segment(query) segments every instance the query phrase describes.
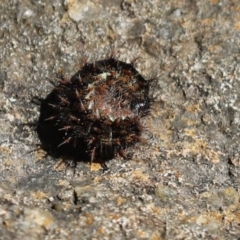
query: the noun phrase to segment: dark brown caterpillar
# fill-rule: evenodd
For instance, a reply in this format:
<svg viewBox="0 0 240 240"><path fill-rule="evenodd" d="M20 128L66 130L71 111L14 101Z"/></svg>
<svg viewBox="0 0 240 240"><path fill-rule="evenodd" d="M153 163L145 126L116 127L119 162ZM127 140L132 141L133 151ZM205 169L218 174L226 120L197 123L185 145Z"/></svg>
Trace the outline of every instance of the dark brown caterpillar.
<svg viewBox="0 0 240 240"><path fill-rule="evenodd" d="M144 128L140 120L149 113L151 101L149 97L149 80L145 80L132 65L115 59L111 58L90 63L86 63L70 80L60 76L59 82L49 95L41 102L40 114L37 131L43 146L44 150L55 152L61 156L66 155L71 155L81 159L87 159L91 161L104 161L109 160L118 154L127 159L125 149L139 142L142 142L141 134Z"/></svg>

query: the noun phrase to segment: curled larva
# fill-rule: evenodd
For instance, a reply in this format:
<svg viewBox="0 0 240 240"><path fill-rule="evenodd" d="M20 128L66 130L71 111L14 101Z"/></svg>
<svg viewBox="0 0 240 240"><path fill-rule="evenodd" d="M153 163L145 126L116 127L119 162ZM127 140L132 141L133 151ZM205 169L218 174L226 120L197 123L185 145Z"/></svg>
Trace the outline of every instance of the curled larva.
<svg viewBox="0 0 240 240"><path fill-rule="evenodd" d="M49 95L41 102L40 115L38 123L37 131L43 147L46 151L51 151L60 156L66 155L71 155L80 160L85 159L92 161L104 161L109 160L118 155L127 158L125 149L138 143L143 141L141 135L144 128L142 124L142 119L149 113L151 101L149 97L149 80L145 80L134 67L133 64L123 62L111 57L111 58L90 63L86 63L71 79L67 79L61 76L58 83Z"/></svg>

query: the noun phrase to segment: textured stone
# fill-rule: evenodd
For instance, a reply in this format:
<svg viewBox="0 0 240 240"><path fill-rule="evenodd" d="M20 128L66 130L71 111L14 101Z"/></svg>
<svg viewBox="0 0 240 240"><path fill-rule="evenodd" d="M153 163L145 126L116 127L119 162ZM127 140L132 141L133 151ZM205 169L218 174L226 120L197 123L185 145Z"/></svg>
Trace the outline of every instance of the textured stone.
<svg viewBox="0 0 240 240"><path fill-rule="evenodd" d="M239 193L240 173L239 169L240 75L239 1L228 1L210 0L196 1L174 0L167 1L149 0L142 1L128 0L114 0L62 1L30 0L14 1L1 0L0 5L0 170L0 239L80 239L128 239L238 239L240 235L239 204ZM44 98L54 87L49 81L55 82L56 73L63 71L69 77L79 70L85 61L91 62L109 57L111 53L124 62L130 62L137 58L135 67L146 79L155 78L150 89L155 101L151 107L151 114L145 121L147 143L138 145L131 149L134 153L132 160L125 161L118 157L107 162L108 171L78 160L75 170L73 159L61 159L52 155L45 156L45 152L38 149L39 140L33 126L39 116L39 105L32 103L37 101L37 97Z"/></svg>

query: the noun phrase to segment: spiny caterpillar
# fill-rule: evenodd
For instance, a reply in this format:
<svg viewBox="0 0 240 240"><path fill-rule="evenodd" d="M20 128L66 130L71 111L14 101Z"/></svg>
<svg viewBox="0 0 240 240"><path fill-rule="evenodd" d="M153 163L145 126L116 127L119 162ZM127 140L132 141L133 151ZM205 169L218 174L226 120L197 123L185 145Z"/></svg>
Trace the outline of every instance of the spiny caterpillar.
<svg viewBox="0 0 240 240"><path fill-rule="evenodd" d="M108 59L102 60L91 63L87 63L70 79L66 79L63 75L59 76L59 82L48 96L41 102L40 115L38 123L37 131L44 149L58 152L60 156L65 155L71 155L81 159L85 158L92 162L109 160L118 155L124 158L128 158L125 149L145 140L140 136L144 128L141 120L149 113L151 101L149 97L149 88L150 80L145 80L134 67L132 63L126 63L111 57Z"/></svg>

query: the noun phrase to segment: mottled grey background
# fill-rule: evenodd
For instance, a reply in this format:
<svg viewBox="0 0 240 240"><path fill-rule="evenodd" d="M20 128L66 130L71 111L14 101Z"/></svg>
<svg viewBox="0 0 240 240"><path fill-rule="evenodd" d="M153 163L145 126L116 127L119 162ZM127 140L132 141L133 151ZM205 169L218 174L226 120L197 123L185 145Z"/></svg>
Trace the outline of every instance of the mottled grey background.
<svg viewBox="0 0 240 240"><path fill-rule="evenodd" d="M239 129L240 117L240 0L203 0L199 1L183 0L110 0L67 0L63 1L31 0L1 0L0 7L0 239L179 239L240 239L240 194L239 190L240 174L240 133ZM62 69L69 78L79 69L84 59L91 61L108 57L113 49L117 58L129 62L138 57L136 67L140 73L148 79L156 77L151 89L151 94L154 99L151 114L146 120L146 131L144 135L148 140L148 144L136 146L133 159L126 162L118 157L107 163L109 170L104 173L96 163L92 165L80 162L75 170L61 163L61 159L45 156L44 150L38 149L39 140L34 128L28 123L36 123L39 115L39 106L31 102L34 97L46 97L53 87L48 80L55 80L56 73Z"/></svg>

